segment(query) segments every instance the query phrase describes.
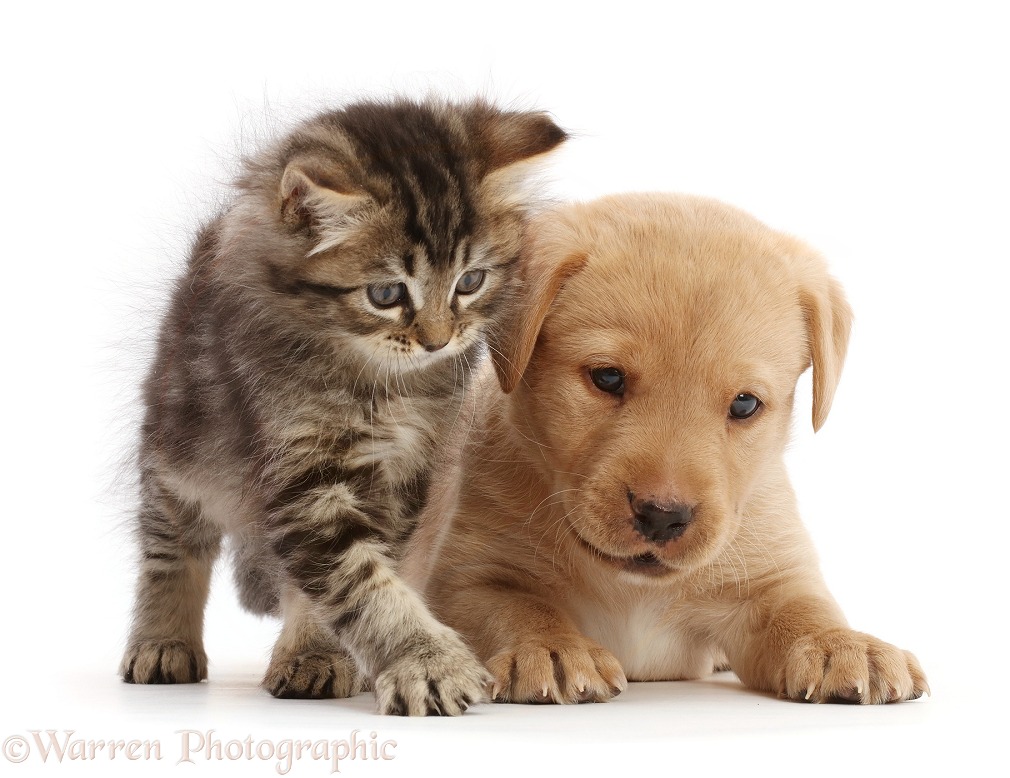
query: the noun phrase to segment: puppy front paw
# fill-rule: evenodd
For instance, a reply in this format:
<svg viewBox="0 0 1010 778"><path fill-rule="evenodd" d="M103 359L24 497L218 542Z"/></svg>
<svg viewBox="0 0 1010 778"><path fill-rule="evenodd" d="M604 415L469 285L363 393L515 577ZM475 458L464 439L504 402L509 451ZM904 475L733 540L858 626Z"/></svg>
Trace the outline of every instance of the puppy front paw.
<svg viewBox="0 0 1010 778"><path fill-rule="evenodd" d="M491 699L497 702L548 703L605 702L626 689L627 681L621 665L610 652L581 635L569 636L549 636L527 640L497 654L488 661L488 668L496 677Z"/></svg>
<svg viewBox="0 0 1010 778"><path fill-rule="evenodd" d="M438 634L421 636L408 645L402 653L375 677L374 687L380 713L388 715L418 716L431 715L460 715L472 704L487 700L487 692L493 679L473 653L455 632L448 631Z"/></svg>
<svg viewBox="0 0 1010 778"><path fill-rule="evenodd" d="M915 699L929 692L928 682L914 655L867 634L841 629L803 637L794 644L787 655L785 671L779 690L785 697L813 702L852 702L875 704Z"/></svg>

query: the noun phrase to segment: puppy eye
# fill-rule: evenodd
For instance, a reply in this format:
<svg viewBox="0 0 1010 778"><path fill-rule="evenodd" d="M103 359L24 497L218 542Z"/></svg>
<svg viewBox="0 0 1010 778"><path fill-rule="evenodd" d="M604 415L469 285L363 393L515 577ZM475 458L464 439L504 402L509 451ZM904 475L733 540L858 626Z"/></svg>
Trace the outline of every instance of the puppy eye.
<svg viewBox="0 0 1010 778"><path fill-rule="evenodd" d="M485 271L481 269L469 271L461 276L456 285L456 289L457 293L467 295L476 292L483 284L485 277Z"/></svg>
<svg viewBox="0 0 1010 778"><path fill-rule="evenodd" d="M590 378L597 388L606 393L618 395L623 394L625 387L625 377L622 371L617 368L611 367L603 367L601 368L594 368L589 371Z"/></svg>
<svg viewBox="0 0 1010 778"><path fill-rule="evenodd" d="M755 414L762 404L760 400L754 395L746 393L741 393L735 397L730 406L729 413L732 418L737 419L746 419Z"/></svg>
<svg viewBox="0 0 1010 778"><path fill-rule="evenodd" d="M370 285L367 289L368 298L372 304L379 308L389 308L401 302L406 296L406 287L404 283L401 282L387 285Z"/></svg>

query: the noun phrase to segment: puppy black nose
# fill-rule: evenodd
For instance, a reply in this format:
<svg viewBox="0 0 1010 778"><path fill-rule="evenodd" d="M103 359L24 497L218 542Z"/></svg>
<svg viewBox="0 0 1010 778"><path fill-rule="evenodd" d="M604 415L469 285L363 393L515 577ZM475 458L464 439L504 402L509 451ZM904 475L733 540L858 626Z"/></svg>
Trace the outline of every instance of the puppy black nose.
<svg viewBox="0 0 1010 778"><path fill-rule="evenodd" d="M693 519L693 507L679 503L661 503L651 500L637 499L630 493L629 498L634 514L634 528L638 533L651 542L659 544L680 537Z"/></svg>

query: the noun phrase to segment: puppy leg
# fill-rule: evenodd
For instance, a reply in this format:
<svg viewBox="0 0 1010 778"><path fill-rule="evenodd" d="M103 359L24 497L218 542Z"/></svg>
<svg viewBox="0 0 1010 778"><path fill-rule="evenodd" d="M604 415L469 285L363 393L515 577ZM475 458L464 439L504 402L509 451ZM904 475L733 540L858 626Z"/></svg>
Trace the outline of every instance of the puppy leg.
<svg viewBox="0 0 1010 778"><path fill-rule="evenodd" d="M756 601L742 605L734 629L726 634L726 649L732 667L743 682L754 688L776 692L783 697L814 702L836 702L883 703L914 699L929 691L924 673L913 655L869 635L849 629L834 603L827 597L772 591Z"/></svg>
<svg viewBox="0 0 1010 778"><path fill-rule="evenodd" d="M491 697L495 702L548 703L604 702L626 689L627 682L620 664L610 652L580 633L572 621L539 597L526 593L488 587L468 590L464 596L453 599L444 615L448 624L458 629L474 643L495 679Z"/></svg>
<svg viewBox="0 0 1010 778"><path fill-rule="evenodd" d="M270 664L262 684L274 697L306 699L341 698L353 696L363 690L364 686L353 659L336 641L331 634L323 630L312 617L310 603L299 590L286 586L281 599L284 622L281 633L274 648Z"/></svg>

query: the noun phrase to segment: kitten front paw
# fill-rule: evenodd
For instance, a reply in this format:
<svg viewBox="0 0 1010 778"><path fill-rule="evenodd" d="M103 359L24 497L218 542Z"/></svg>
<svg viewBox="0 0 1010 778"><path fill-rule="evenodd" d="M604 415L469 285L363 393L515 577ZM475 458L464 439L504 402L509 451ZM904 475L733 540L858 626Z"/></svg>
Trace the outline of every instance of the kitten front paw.
<svg viewBox="0 0 1010 778"><path fill-rule="evenodd" d="M353 659L344 652L327 653L311 652L302 654L274 656L261 685L273 696L284 699L322 699L351 697L361 692L364 686Z"/></svg>
<svg viewBox="0 0 1010 778"><path fill-rule="evenodd" d="M207 678L207 657L202 646L194 646L185 641L177 639L155 639L139 641L130 645L125 654L120 667L120 672L125 682L140 684L169 684L196 683Z"/></svg>
<svg viewBox="0 0 1010 778"><path fill-rule="evenodd" d="M842 629L804 637L797 641L789 651L779 693L789 698L814 702L856 702L866 704L876 704L915 699L929 692L928 682L914 655L867 634Z"/></svg>
<svg viewBox="0 0 1010 778"><path fill-rule="evenodd" d="M488 668L496 678L491 698L497 702L548 703L605 702L626 689L627 681L621 665L610 652L581 635L567 636L554 636L548 635L524 641L497 654L488 661Z"/></svg>
<svg viewBox="0 0 1010 778"><path fill-rule="evenodd" d="M455 632L449 631L440 634L424 636L412 644L405 653L394 660L376 677L374 687L380 714L413 716L434 715L460 716L471 704L487 700L487 691L493 679L473 653Z"/></svg>

